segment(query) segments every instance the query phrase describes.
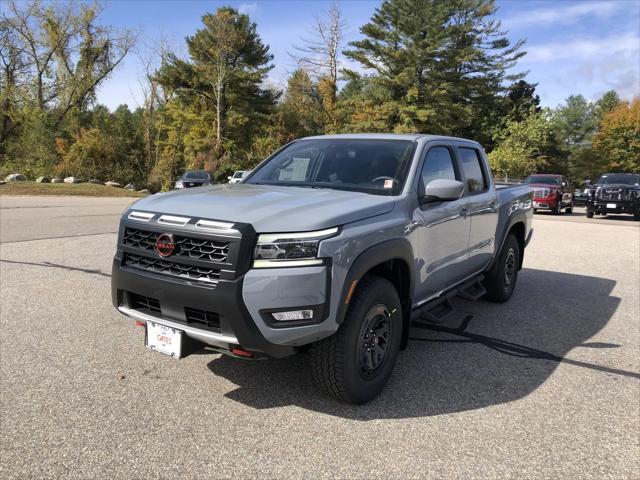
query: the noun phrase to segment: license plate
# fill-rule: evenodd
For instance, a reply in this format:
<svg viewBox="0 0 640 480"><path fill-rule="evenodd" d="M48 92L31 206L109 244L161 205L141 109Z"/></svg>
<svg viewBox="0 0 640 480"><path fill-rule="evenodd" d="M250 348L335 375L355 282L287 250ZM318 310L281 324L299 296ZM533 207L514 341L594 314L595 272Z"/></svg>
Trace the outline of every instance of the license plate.
<svg viewBox="0 0 640 480"><path fill-rule="evenodd" d="M612 209L616 209L617 207L618 206L614 203L607 203L606 206L606 208Z"/></svg>
<svg viewBox="0 0 640 480"><path fill-rule="evenodd" d="M180 358L182 350L182 342L183 332L164 325L148 321L146 323L146 346L149 348L170 356L174 358Z"/></svg>

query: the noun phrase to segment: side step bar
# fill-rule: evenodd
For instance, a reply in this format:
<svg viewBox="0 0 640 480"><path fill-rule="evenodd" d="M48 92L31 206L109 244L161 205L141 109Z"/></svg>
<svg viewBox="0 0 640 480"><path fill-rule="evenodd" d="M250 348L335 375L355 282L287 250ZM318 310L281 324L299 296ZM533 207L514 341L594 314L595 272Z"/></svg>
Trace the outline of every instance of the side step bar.
<svg viewBox="0 0 640 480"><path fill-rule="evenodd" d="M411 317L412 321L420 319L429 321L433 323L440 323L447 319L449 316L455 312L455 308L451 301L453 297L458 296L466 300L475 301L482 297L487 293L482 283L483 275L480 275L451 290L439 297L414 310Z"/></svg>
<svg viewBox="0 0 640 480"><path fill-rule="evenodd" d="M458 296L466 300L472 301L476 301L483 297L487 293L482 283L484 276L482 275L465 283L459 287L458 292Z"/></svg>

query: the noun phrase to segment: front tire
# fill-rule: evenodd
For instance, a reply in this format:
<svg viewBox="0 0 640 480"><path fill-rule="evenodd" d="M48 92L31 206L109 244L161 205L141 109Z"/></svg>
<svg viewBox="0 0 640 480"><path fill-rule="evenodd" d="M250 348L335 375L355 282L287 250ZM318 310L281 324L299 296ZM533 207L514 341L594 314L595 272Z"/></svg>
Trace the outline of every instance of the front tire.
<svg viewBox="0 0 640 480"><path fill-rule="evenodd" d="M592 211L587 211L586 214L587 218L593 218L594 216L594 212Z"/></svg>
<svg viewBox="0 0 640 480"><path fill-rule="evenodd" d="M573 199L567 208L566 208L565 212L570 214L574 212L573 211L574 204Z"/></svg>
<svg viewBox="0 0 640 480"><path fill-rule="evenodd" d="M391 374L399 353L403 328L401 303L397 292L392 282L377 276L367 276L361 280L351 301L343 323L335 334L313 345L311 349L311 360L314 377L318 383L326 392L347 403L362 404L374 398L380 393Z"/></svg>
<svg viewBox="0 0 640 480"><path fill-rule="evenodd" d="M504 303L512 296L517 280L521 255L519 242L514 234L509 234L499 255L497 263L489 272L485 277L484 286L487 291L485 298L491 301L499 303Z"/></svg>
<svg viewBox="0 0 640 480"><path fill-rule="evenodd" d="M560 215L562 212L562 203L559 199L555 207L552 211L553 214L556 215Z"/></svg>

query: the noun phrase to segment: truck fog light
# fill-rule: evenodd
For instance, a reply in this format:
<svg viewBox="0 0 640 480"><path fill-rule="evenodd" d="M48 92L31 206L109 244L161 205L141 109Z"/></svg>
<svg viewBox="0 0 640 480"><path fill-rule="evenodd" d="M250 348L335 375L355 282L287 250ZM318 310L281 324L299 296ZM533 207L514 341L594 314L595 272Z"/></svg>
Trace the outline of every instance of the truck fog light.
<svg viewBox="0 0 640 480"><path fill-rule="evenodd" d="M299 310L279 312L273 312L272 315L275 320L280 321L306 320L313 319L313 309L305 309L303 310Z"/></svg>

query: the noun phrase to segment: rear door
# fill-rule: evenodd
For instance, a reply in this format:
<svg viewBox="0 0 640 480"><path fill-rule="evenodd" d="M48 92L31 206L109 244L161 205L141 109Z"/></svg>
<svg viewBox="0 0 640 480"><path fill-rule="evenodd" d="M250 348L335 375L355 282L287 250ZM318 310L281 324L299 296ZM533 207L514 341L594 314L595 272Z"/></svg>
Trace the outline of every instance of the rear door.
<svg viewBox="0 0 640 480"><path fill-rule="evenodd" d="M466 272L468 276L476 273L488 265L493 257L496 228L498 220L498 208L497 195L490 172L486 169L486 162L483 152L478 148L458 146L457 150L460 161L461 169L465 184L465 197L468 201L469 228L468 257Z"/></svg>
<svg viewBox="0 0 640 480"><path fill-rule="evenodd" d="M414 211L413 224L419 225L411 235L417 235L418 252L416 256L416 302L423 301L464 278L467 269L466 262L470 223L466 214L468 198L463 197L454 201L429 203L417 206ZM453 146L445 144L434 144L429 147L424 157L419 180L424 185L435 179L452 179L462 181ZM422 187L418 191L425 191Z"/></svg>

